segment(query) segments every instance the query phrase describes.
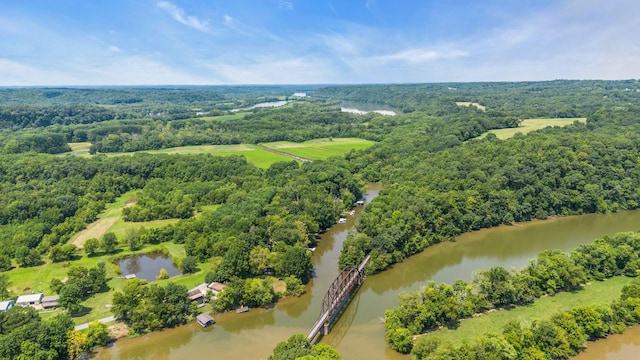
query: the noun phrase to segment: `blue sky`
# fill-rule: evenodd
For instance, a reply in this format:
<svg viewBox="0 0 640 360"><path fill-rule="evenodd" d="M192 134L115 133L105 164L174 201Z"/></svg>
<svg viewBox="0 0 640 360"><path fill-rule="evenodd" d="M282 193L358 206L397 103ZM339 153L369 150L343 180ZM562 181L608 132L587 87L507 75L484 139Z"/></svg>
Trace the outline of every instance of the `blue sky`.
<svg viewBox="0 0 640 360"><path fill-rule="evenodd" d="M569 79L627 79L640 77L640 0L287 0L1 0L0 5L0 85L52 85L261 84L445 82L454 81L499 81Z"/></svg>

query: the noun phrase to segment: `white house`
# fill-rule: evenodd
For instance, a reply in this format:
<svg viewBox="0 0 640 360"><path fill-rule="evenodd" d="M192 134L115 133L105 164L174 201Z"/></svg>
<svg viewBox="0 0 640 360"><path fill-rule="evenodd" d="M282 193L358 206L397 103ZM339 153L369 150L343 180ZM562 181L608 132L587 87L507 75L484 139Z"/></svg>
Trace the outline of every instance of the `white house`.
<svg viewBox="0 0 640 360"><path fill-rule="evenodd" d="M32 294L19 296L16 301L16 305L21 306L33 306L40 305L42 301L43 296L42 292L37 294Z"/></svg>

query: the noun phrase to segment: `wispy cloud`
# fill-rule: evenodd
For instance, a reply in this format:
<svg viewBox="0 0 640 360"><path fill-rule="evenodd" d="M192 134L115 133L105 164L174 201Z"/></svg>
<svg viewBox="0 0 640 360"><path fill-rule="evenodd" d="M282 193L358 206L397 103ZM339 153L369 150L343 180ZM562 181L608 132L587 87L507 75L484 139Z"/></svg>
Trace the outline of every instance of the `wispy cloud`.
<svg viewBox="0 0 640 360"><path fill-rule="evenodd" d="M112 53L120 53L121 51L122 50L118 47L114 45L111 45L108 47L108 51Z"/></svg>
<svg viewBox="0 0 640 360"><path fill-rule="evenodd" d="M293 8L294 7L292 2L291 1L283 0L276 0L276 3L279 8L287 9L288 10L292 10Z"/></svg>
<svg viewBox="0 0 640 360"><path fill-rule="evenodd" d="M408 49L408 50L386 55L376 56L375 59L382 62L395 61L399 61L412 63L416 63L448 58L453 58L464 57L470 55L466 52L457 50L445 52L446 51L439 51L420 49Z"/></svg>
<svg viewBox="0 0 640 360"><path fill-rule="evenodd" d="M239 22L231 16L227 14L226 13L223 17L223 25L237 32L247 36L251 36L250 32L249 32L243 24Z"/></svg>
<svg viewBox="0 0 640 360"><path fill-rule="evenodd" d="M278 41L282 41L282 39L276 35L265 29L254 28L250 26L227 14L223 15L223 25L228 28L238 33L248 37L260 37L267 38Z"/></svg>
<svg viewBox="0 0 640 360"><path fill-rule="evenodd" d="M159 8L166 11L172 18L181 23L202 32L211 33L212 31L208 21L204 21L195 16L187 15L183 9L168 1L158 1L156 4Z"/></svg>

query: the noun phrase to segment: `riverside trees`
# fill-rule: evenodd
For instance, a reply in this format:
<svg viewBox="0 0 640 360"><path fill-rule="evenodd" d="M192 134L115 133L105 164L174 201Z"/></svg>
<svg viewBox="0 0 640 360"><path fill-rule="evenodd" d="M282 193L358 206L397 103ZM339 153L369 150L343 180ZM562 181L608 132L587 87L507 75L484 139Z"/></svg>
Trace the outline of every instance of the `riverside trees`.
<svg viewBox="0 0 640 360"><path fill-rule="evenodd" d="M531 260L529 265L518 271L509 271L499 266L475 272L472 285L458 279L453 285L430 282L418 291L400 294L397 306L385 312L386 339L393 349L406 353L412 350L412 336L492 308L528 304L543 295L552 295L561 291L573 291L579 289L588 280L598 280L619 275L637 276L638 267L637 258L640 251L640 233L619 233L612 237L607 236L595 240L590 244L580 246L568 254L557 250L546 250L541 252L536 259ZM575 353L586 339L597 339L620 328L620 324L634 323L634 318L627 313L633 300L629 300L626 305L617 304L602 308L591 306L576 307L569 314L559 315L551 320L534 323L530 331L544 333L561 332L562 341L567 341L569 348L565 349L553 344L554 339L538 341L552 341L548 345L551 350L541 349L545 353L560 351L554 358L562 358ZM416 343L418 358L433 352L431 340ZM638 283L623 290L621 301L636 295ZM574 339L568 337L576 331L568 327L579 326L583 334ZM612 267L605 278L600 271L602 267ZM611 258L593 255L611 253ZM481 341L495 341L489 335ZM523 354L521 349L514 345L518 354ZM615 317L612 311L617 311Z"/></svg>

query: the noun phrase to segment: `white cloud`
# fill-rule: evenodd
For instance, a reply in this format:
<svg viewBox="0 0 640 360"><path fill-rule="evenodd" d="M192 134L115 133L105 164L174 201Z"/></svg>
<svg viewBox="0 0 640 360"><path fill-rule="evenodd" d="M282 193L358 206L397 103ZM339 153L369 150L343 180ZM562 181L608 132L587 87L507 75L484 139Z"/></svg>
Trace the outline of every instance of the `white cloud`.
<svg viewBox="0 0 640 360"><path fill-rule="evenodd" d="M246 27L245 26L229 15L225 14L223 17L223 25L237 32L250 37L250 33L244 29L242 29Z"/></svg>
<svg viewBox="0 0 640 360"><path fill-rule="evenodd" d="M292 10L293 8L294 7L292 2L291 1L283 0L276 0L276 4L277 4L279 8L287 9L288 10Z"/></svg>
<svg viewBox="0 0 640 360"><path fill-rule="evenodd" d="M181 23L185 25L205 33L211 33L212 31L207 21L200 20L199 18L195 16L187 15L183 9L168 1L158 1L156 4L159 8L165 10L172 18Z"/></svg>
<svg viewBox="0 0 640 360"><path fill-rule="evenodd" d="M446 52L420 49L408 49L408 50L386 55L378 56L374 57L375 60L383 62L396 61L400 61L412 63L417 63L439 59L463 57L468 56L468 52L458 50Z"/></svg>
<svg viewBox="0 0 640 360"><path fill-rule="evenodd" d="M110 45L108 48L108 51L112 53L120 53L121 51L121 49L114 45Z"/></svg>
<svg viewBox="0 0 640 360"><path fill-rule="evenodd" d="M59 63L47 66L26 64L11 60L0 58L0 86L38 86L85 85L154 85L177 84L200 85L219 84L220 82L215 77L195 75L151 59L140 56L129 56L112 58L92 63L87 62L86 59L76 62Z"/></svg>

